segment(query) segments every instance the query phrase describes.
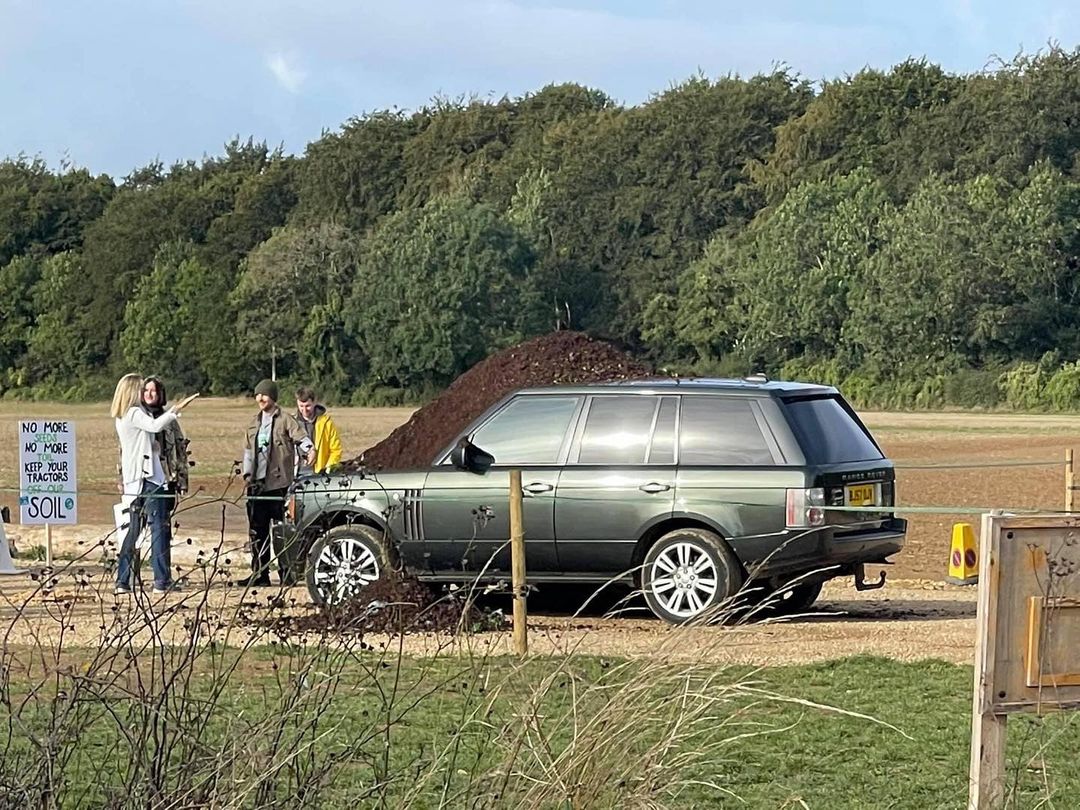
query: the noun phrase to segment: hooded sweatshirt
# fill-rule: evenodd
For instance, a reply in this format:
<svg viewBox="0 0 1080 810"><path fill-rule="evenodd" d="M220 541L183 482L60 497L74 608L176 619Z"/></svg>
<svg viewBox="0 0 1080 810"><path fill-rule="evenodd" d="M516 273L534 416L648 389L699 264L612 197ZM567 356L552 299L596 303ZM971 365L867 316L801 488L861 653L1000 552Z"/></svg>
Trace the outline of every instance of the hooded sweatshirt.
<svg viewBox="0 0 1080 810"><path fill-rule="evenodd" d="M342 449L339 433L323 405L316 404L314 419L310 422L306 421L298 411L295 415L297 421L315 445L316 451L316 458L313 467L307 466L303 458L298 458L297 475L328 472L341 461Z"/></svg>

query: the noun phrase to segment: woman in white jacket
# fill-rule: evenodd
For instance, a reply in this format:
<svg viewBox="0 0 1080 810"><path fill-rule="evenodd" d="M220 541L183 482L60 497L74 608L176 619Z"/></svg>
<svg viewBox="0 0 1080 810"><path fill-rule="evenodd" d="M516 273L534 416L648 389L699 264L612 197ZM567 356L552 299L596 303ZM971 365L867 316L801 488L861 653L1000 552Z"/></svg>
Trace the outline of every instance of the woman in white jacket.
<svg viewBox="0 0 1080 810"><path fill-rule="evenodd" d="M156 418L151 417L139 407L143 381L139 374L127 374L119 380L115 390L110 413L114 417L121 448L121 469L124 495L136 497L130 508L128 528L121 545L118 562L116 586L116 593L130 593L133 587L132 566L136 541L144 520L148 520L151 532L152 560L155 593L164 593L175 588L171 573L171 534L164 472L162 468L157 434L174 421L186 402L173 406Z"/></svg>

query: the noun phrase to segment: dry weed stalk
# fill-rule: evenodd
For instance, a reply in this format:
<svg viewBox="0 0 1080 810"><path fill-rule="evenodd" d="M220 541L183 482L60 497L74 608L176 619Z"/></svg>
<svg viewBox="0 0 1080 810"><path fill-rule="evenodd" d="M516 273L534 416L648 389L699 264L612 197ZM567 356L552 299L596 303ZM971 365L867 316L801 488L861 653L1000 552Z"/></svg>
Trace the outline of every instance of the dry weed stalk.
<svg viewBox="0 0 1080 810"><path fill-rule="evenodd" d="M405 628L376 644L331 615L324 624L279 621L299 609L287 592L246 592L237 599L225 586L230 555L223 542L188 575L189 588L182 596L112 598L110 571L94 576L85 567L92 550L60 570L44 574L33 594L7 606L10 615L0 659L0 808L107 807L111 808L436 807L662 807L685 803L687 795L728 794L721 773L745 738L779 731L755 710L763 703L784 698L760 689L749 676L708 663L713 646L730 643L730 631L689 625L664 634L653 655L644 661L582 661L572 649L556 657L535 656L513 663L491 660L491 638L460 624L456 636L438 636L430 656L405 659ZM460 696L448 734L417 744L405 736L420 715L446 711L448 693ZM713 620L747 615L728 604ZM469 605L478 590L474 583L463 603Z"/></svg>

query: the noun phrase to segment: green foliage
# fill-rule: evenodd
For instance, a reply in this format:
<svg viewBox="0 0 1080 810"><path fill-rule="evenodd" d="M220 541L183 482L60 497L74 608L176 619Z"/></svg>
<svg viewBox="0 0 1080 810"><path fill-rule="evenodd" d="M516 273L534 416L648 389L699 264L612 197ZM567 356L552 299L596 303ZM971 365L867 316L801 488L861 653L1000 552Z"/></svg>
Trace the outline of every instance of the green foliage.
<svg viewBox="0 0 1080 810"><path fill-rule="evenodd" d="M944 399L946 405L963 408L974 408L978 407L993 408L999 405L1001 398L1001 393L997 383L1001 372L996 369L961 369L945 377L944 388Z"/></svg>
<svg viewBox="0 0 1080 810"><path fill-rule="evenodd" d="M1051 376L1046 383L1042 393L1043 403L1058 411L1068 411L1080 408L1080 363L1074 362L1067 362Z"/></svg>
<svg viewBox="0 0 1080 810"><path fill-rule="evenodd" d="M879 244L879 220L889 208L882 188L867 172L860 172L799 187L771 212L734 237L719 236L706 250L703 261L693 264L681 280L680 298L702 313L676 317L677 338L681 344L699 340L717 348L729 345L772 370L792 358L804 356L814 361L844 356L852 300L863 288L867 260Z"/></svg>
<svg viewBox="0 0 1080 810"><path fill-rule="evenodd" d="M236 317L229 298L232 287L229 277L211 269L198 258L195 246L190 241L164 244L155 258L153 270L141 279L125 310L124 325L120 340L127 366L144 374L156 373L186 390L207 390L217 393L233 393L242 389L244 367L237 355L234 328Z"/></svg>
<svg viewBox="0 0 1080 810"><path fill-rule="evenodd" d="M349 120L340 133L328 134L308 146L305 158L298 171L298 197L296 218L305 225L331 221L363 233L383 216L395 210L405 178L403 167L403 149L417 131L420 117L409 118L397 111L389 110Z"/></svg>
<svg viewBox="0 0 1080 810"><path fill-rule="evenodd" d="M908 60L888 72L866 69L852 77L825 82L821 91L804 112L781 125L776 136L776 146L768 161L754 166L754 178L772 203L778 203L800 184L821 181L865 167L875 176L887 178L886 187L897 192L911 185L911 178L919 178L939 167L919 160L912 165L907 149L897 151L897 142L926 116L946 106L965 84L964 79L946 74L940 67L922 61ZM937 146L933 140L921 142L918 147L924 152Z"/></svg>
<svg viewBox="0 0 1080 810"><path fill-rule="evenodd" d="M414 400L515 339L566 326L620 339L668 369L710 374L760 372L843 384L860 403L899 407L1077 408L1076 374L1059 360L1080 357L1080 99L1080 52L1051 47L972 75L955 75L922 60L827 81L818 89L786 70L752 76L692 77L636 106L624 107L597 90L568 82L519 97L439 99L413 114L393 109L365 113L308 145L303 157L288 157L250 139L228 142L220 155L165 166L156 161L119 181L22 157L0 161L0 394L86 394L133 365L218 393L245 390L276 361L280 375L308 381L339 400ZM1049 351L1060 359L1029 368Z"/></svg>
<svg viewBox="0 0 1080 810"><path fill-rule="evenodd" d="M1017 363L1015 367L1010 369L998 378L998 386L1007 405L1018 410L1036 410L1042 403L1042 394L1051 375L1040 363Z"/></svg>
<svg viewBox="0 0 1080 810"><path fill-rule="evenodd" d="M10 387L18 387L26 384L24 363L31 329L36 311L32 297L34 288L41 276L41 261L25 254L16 258L0 269L0 391Z"/></svg>
<svg viewBox="0 0 1080 810"><path fill-rule="evenodd" d="M754 178L774 204L800 184L866 167L881 179L893 200L905 199L929 174L939 174L950 182L962 182L988 173L1010 184L1020 184L1031 166L1044 160L1063 172L1073 174L1080 135L1073 124L1080 112L1080 50L1068 52L1055 46L1035 56L1022 55L991 70L967 76L948 75L938 66L910 59L887 72L867 69L849 78L828 81L804 113L783 124L777 133L775 149L769 160L755 167Z"/></svg>
<svg viewBox="0 0 1080 810"><path fill-rule="evenodd" d="M230 303L236 312L237 344L244 364L264 370L255 377L268 373L272 356L276 359L279 374L304 376L310 370L325 374L334 371L334 378L319 377L318 383L323 389L344 390L351 381L351 376L362 374L363 368L353 367L354 345L344 335L340 311L343 298L351 286L356 273L358 240L342 226L325 224L314 226L290 225L275 231L271 237L252 251L244 263Z"/></svg>
<svg viewBox="0 0 1080 810"><path fill-rule="evenodd" d="M853 307L848 333L860 357L901 377L978 366L995 359L1029 356L1054 345L1048 338L1076 321L1078 301L1064 251L1066 231L1075 229L1073 214L1077 187L1053 170L1039 169L1025 188L1015 191L987 176L954 187L937 178L928 178L906 205L882 219L880 249L866 261L865 282Z"/></svg>
<svg viewBox="0 0 1080 810"><path fill-rule="evenodd" d="M177 163L167 173L159 162L131 173L99 218L87 229L83 254L89 285L83 295L89 313L86 332L80 337L87 342L98 365L115 364L123 357L118 341L127 299L133 295L140 279L151 271L158 249L167 242L182 241L208 245L208 259L228 273L239 252L249 250L259 236L284 218L283 206L291 204L287 193L278 201L274 187L282 158L262 144L236 141L226 144L225 155L195 163ZM261 199L256 187L265 184L272 189ZM260 216L268 218L266 223L251 223Z"/></svg>
<svg viewBox="0 0 1080 810"><path fill-rule="evenodd" d="M750 164L766 158L776 126L805 107L810 95L805 84L786 73L779 72L746 80L693 78L631 110L606 110L559 131L559 160L552 162L552 184L544 196L552 248L545 262L554 265L547 273L584 279L584 284L569 286L571 310L580 313L578 324L634 341L648 324L641 317L657 296L675 294L678 276L719 228L738 228L753 216L761 201L747 181ZM608 296L596 294L606 287Z"/></svg>
<svg viewBox="0 0 1080 810"><path fill-rule="evenodd" d="M370 373L376 382L406 388L429 383L445 384L495 348L509 345L522 337L517 297L534 259L529 242L491 207L457 195L434 200L421 211L405 211L390 218L364 245L351 294L346 303L344 322L370 363Z"/></svg>
<svg viewBox="0 0 1080 810"><path fill-rule="evenodd" d="M78 383L88 377L87 370L96 368L94 349L85 339L91 314L83 304L82 291L85 287L85 272L80 256L72 252L64 252L51 257L43 263L40 276L31 289L31 300L34 311L39 313L29 338L25 364L28 383L49 383L54 390L65 393L77 387Z"/></svg>
<svg viewBox="0 0 1080 810"><path fill-rule="evenodd" d="M813 382L835 386L839 386L845 381L845 371L837 359L833 358L816 362L810 361L805 356L785 362L781 368L780 375L782 379L806 382Z"/></svg>
<svg viewBox="0 0 1080 810"><path fill-rule="evenodd" d="M93 177L86 170L64 165L58 173L51 172L41 158L30 160L21 157L0 161L0 266L7 264L12 258L26 253L49 254L80 248L85 228L101 214L114 191L113 182L106 176Z"/></svg>

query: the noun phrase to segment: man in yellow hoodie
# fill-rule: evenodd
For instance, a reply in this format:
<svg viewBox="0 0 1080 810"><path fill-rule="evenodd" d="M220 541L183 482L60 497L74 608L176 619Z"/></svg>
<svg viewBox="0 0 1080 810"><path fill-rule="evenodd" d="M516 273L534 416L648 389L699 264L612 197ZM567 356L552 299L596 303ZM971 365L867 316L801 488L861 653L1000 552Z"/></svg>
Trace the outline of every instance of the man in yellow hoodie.
<svg viewBox="0 0 1080 810"><path fill-rule="evenodd" d="M328 473L341 462L342 448L339 434L325 407L317 402L315 393L312 388L304 386L299 388L296 393L297 409L296 418L315 446L315 456L314 463L309 465L304 457L298 456L297 475Z"/></svg>

